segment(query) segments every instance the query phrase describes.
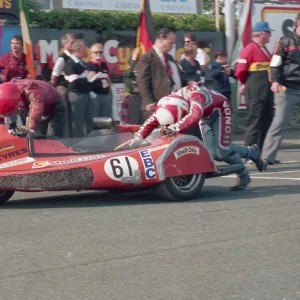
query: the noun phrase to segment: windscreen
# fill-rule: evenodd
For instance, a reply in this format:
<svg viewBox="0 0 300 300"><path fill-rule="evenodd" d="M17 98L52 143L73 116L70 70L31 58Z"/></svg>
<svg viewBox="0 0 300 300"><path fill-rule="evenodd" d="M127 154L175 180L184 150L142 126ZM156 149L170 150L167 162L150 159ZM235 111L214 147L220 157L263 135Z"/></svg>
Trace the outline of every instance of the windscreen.
<svg viewBox="0 0 300 300"><path fill-rule="evenodd" d="M92 153L105 153L115 151L120 151L142 147L151 143L145 139L139 146L133 147L129 147L128 141L135 138L134 134L130 132L107 134L108 135L99 134L96 130L89 135L89 136L81 138L74 138L52 139L34 139L32 143L32 150L33 154L56 155L74 155Z"/></svg>

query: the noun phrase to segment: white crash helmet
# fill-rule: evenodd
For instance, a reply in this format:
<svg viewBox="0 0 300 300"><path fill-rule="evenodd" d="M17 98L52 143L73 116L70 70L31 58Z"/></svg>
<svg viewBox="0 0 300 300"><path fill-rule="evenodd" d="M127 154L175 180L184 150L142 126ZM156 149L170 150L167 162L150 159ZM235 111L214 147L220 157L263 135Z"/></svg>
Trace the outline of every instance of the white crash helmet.
<svg viewBox="0 0 300 300"><path fill-rule="evenodd" d="M155 113L158 121L160 125L165 126L174 124L181 120L188 112L189 110L189 105L188 103L183 97L175 95L172 95L161 98L158 102L156 108L156 113Z"/></svg>

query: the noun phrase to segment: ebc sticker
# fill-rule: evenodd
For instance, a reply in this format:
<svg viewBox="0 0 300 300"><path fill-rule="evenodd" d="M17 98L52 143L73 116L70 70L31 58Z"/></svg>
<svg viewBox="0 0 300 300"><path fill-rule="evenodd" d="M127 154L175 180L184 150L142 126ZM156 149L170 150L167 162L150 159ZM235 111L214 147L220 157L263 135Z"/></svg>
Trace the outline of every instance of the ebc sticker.
<svg viewBox="0 0 300 300"><path fill-rule="evenodd" d="M152 158L151 154L149 150L142 150L144 151L140 151L140 155L142 160L145 172L146 179L154 179L156 178L156 174L155 169L154 162Z"/></svg>
<svg viewBox="0 0 300 300"><path fill-rule="evenodd" d="M112 179L118 181L122 181L122 178L134 177L137 170L139 170L139 166L137 160L131 157L127 156L118 156L109 159L105 162L104 167L105 173Z"/></svg>

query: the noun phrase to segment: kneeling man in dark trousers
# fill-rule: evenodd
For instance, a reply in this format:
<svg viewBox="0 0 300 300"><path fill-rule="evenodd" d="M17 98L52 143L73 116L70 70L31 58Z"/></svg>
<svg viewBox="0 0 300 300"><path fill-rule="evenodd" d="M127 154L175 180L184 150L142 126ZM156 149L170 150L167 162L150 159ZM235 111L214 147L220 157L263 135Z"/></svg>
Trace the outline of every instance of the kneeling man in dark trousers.
<svg viewBox="0 0 300 300"><path fill-rule="evenodd" d="M7 117L20 114L24 112L28 115L25 126L19 126L14 129L16 133L22 135L29 133L33 134L37 132L43 134L47 134L52 136L63 137L67 118L67 105L65 100L60 93L49 84L43 81L26 79L16 79L0 85L0 112L1 122L4 123L4 118Z"/></svg>

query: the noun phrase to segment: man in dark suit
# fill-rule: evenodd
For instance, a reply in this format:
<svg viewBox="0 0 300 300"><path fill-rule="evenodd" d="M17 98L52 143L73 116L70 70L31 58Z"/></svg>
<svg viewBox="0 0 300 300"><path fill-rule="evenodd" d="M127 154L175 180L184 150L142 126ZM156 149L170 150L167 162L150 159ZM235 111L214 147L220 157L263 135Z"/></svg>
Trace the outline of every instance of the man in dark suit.
<svg viewBox="0 0 300 300"><path fill-rule="evenodd" d="M140 59L136 67L137 75L137 85L139 89L142 100L141 110L145 121L155 109L156 103L163 97L168 95L171 91L176 90L182 87L181 73L176 63L173 58L169 53L172 49L176 41L176 35L171 29L163 28L157 34L156 39L152 49L143 55Z"/></svg>

